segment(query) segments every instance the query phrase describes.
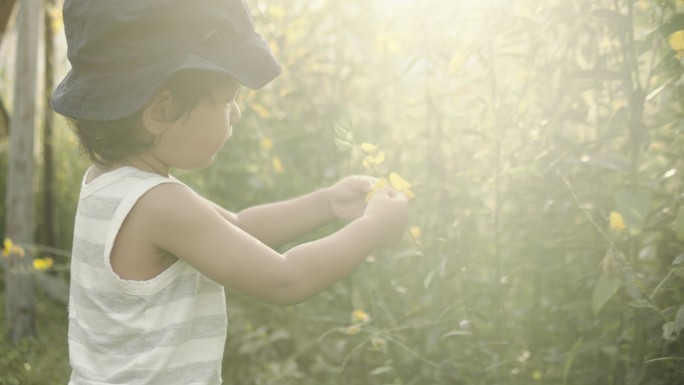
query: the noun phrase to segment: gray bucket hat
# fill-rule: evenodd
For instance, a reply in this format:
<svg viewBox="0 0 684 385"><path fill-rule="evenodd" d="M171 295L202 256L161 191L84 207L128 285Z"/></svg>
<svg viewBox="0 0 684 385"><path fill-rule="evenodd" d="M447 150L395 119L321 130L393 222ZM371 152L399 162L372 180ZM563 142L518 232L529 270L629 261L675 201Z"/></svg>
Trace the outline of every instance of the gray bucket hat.
<svg viewBox="0 0 684 385"><path fill-rule="evenodd" d="M55 90L51 102L52 109L61 115L84 120L112 120L125 117L142 108L157 89L169 75L182 70L206 70L229 74L251 89L261 88L280 74L281 69L264 39L255 32L253 21L243 0L66 0L63 9L65 30L68 46L67 55L72 68Z"/></svg>

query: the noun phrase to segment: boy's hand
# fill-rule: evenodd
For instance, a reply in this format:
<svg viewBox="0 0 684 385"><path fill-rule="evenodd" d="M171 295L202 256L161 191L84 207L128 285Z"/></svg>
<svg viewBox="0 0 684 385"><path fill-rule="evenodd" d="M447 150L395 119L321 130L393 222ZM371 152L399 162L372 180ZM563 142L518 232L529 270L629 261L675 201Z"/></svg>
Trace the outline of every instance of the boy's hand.
<svg viewBox="0 0 684 385"><path fill-rule="evenodd" d="M402 238L406 228L408 212L408 198L402 193L388 186L377 190L370 200L364 213L364 217L367 217L377 223L381 233L380 247L387 248L395 246Z"/></svg>
<svg viewBox="0 0 684 385"><path fill-rule="evenodd" d="M354 220L362 216L366 208L366 204L365 200L367 195L370 191L372 186L375 182L375 178L358 175L346 177L339 181L329 188L330 194L330 207L333 214L339 219L349 222Z"/></svg>

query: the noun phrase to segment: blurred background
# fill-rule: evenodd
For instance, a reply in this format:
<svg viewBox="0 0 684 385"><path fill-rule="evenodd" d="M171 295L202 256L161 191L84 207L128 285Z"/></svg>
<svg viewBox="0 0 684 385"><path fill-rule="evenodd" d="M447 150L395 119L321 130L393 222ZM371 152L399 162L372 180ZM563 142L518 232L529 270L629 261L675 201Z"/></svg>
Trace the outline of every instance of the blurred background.
<svg viewBox="0 0 684 385"><path fill-rule="evenodd" d="M212 168L175 174L206 196L232 210L297 195L332 183L347 174L364 173L384 178L396 172L412 185L410 229L399 248L376 252L350 277L305 303L287 307L268 306L228 292L230 326L224 365L225 384L461 384L476 385L521 384L684 384L684 91L682 57L684 53L684 2L679 0L348 0L248 0L257 28L269 41L285 72L260 92L242 90L238 98L244 116ZM62 119L56 116L52 133L45 135L43 119L54 114L42 104L36 139L36 246L26 246L27 252L46 263L33 264L35 276L67 281L73 216L86 158L77 156L76 141ZM15 342L0 336L0 384L66 384L70 372L66 355L66 305L44 285L35 294L36 337ZM0 114L0 198L5 199L8 147L6 121L12 117L16 40L11 18L0 45L0 93L4 114ZM46 71L59 80L68 67L59 4L48 4L46 36L54 51L51 65L39 64L42 89L51 89ZM1 211L0 233L5 233L5 211ZM313 237L335 230L333 224ZM3 282L0 301L7 301Z"/></svg>

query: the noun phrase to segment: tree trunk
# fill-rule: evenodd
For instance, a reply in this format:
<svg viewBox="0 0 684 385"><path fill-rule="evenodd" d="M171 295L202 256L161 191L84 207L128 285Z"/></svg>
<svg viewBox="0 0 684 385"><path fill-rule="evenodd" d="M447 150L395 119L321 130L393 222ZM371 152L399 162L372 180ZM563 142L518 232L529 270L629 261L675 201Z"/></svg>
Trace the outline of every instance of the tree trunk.
<svg viewBox="0 0 684 385"><path fill-rule="evenodd" d="M17 22L16 76L8 153L8 171L6 205L6 236L16 244L25 245L33 243L34 234L34 207L33 184L34 162L33 153L35 126L38 43L42 17L42 0L20 0ZM24 257L12 252L5 261L6 303L6 332L8 340L15 341L35 335L34 314L34 283L32 273L32 259L29 249Z"/></svg>
<svg viewBox="0 0 684 385"><path fill-rule="evenodd" d="M43 224L42 228L43 234L43 240L46 245L53 247L57 246L55 243L53 198L54 194L54 173L53 150L53 114L49 106L54 81L53 80L53 36L54 32L52 26L53 22L53 18L49 9L44 12L44 40L45 44L44 61L45 65L44 76L45 83L44 92L44 104L43 143ZM54 0L45 0L46 9L54 5Z"/></svg>
<svg viewBox="0 0 684 385"><path fill-rule="evenodd" d="M3 40L10 19L16 4L16 0L0 0L0 47ZM5 135L7 135L9 122L9 115L6 110L2 97L0 97L0 139L4 138Z"/></svg>

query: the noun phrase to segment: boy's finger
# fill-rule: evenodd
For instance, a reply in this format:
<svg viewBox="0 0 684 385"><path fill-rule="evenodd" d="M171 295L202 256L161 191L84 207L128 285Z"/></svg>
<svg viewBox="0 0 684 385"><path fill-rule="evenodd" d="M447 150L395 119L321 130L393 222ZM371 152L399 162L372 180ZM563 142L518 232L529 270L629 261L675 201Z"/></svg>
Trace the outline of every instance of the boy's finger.
<svg viewBox="0 0 684 385"><path fill-rule="evenodd" d="M376 194L379 193L382 195L384 195L390 197L395 197L398 193L398 191L393 188L389 186L386 186L381 188L376 191Z"/></svg>
<svg viewBox="0 0 684 385"><path fill-rule="evenodd" d="M362 193L366 193L370 192L374 183L371 178L359 176L353 179L352 188L355 191Z"/></svg>

